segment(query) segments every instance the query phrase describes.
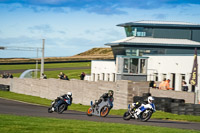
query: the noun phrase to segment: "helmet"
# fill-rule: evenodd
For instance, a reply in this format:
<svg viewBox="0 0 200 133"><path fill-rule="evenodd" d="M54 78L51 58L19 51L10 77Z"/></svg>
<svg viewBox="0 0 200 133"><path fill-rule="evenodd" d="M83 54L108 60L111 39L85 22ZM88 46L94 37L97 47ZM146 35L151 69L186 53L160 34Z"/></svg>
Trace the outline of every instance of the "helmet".
<svg viewBox="0 0 200 133"><path fill-rule="evenodd" d="M114 93L113 90L109 90L108 93L109 96L113 96Z"/></svg>
<svg viewBox="0 0 200 133"><path fill-rule="evenodd" d="M72 96L72 92L68 92L67 94L68 96Z"/></svg>
<svg viewBox="0 0 200 133"><path fill-rule="evenodd" d="M148 103L152 103L154 99L153 97L149 96L148 99Z"/></svg>

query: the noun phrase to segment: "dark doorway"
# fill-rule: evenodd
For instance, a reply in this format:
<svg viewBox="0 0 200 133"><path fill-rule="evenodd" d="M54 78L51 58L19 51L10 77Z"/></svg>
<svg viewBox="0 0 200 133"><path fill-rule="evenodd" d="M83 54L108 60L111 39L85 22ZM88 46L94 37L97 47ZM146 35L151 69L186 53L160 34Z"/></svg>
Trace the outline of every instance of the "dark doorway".
<svg viewBox="0 0 200 133"><path fill-rule="evenodd" d="M176 77L174 73L172 75L172 83L171 81L173 90L175 89L175 78L176 80L175 76Z"/></svg>
<svg viewBox="0 0 200 133"><path fill-rule="evenodd" d="M196 86L192 85L192 90L190 91L195 92L195 87Z"/></svg>

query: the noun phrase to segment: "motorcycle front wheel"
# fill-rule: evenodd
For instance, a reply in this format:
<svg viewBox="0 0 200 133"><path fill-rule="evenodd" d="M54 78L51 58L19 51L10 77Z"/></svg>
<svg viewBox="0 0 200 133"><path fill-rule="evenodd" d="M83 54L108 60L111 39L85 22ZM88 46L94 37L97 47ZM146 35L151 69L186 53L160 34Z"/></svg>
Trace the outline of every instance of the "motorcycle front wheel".
<svg viewBox="0 0 200 133"><path fill-rule="evenodd" d="M141 121L145 122L149 120L151 117L153 112L150 110L145 110L147 111L142 112L140 116Z"/></svg>
<svg viewBox="0 0 200 133"><path fill-rule="evenodd" d="M66 104L61 104L58 108L58 112L59 114L63 113L63 110L64 112L66 108Z"/></svg>
<svg viewBox="0 0 200 133"><path fill-rule="evenodd" d="M128 111L124 113L123 118L125 120L130 120L131 118L131 113L130 115L129 111Z"/></svg>
<svg viewBox="0 0 200 133"><path fill-rule="evenodd" d="M53 113L52 108L48 108L48 113L52 113L52 111Z"/></svg>
<svg viewBox="0 0 200 133"><path fill-rule="evenodd" d="M87 111L87 115L90 116L92 116L93 110L91 106Z"/></svg>
<svg viewBox="0 0 200 133"><path fill-rule="evenodd" d="M104 106L104 108L103 106L100 112L100 116L102 117L106 117L108 114L110 110L108 106Z"/></svg>

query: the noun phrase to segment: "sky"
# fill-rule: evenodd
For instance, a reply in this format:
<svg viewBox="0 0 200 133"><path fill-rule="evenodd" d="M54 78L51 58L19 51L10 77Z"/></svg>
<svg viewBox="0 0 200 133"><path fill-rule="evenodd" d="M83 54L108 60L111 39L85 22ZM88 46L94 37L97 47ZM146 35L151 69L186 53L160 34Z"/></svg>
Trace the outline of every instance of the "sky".
<svg viewBox="0 0 200 133"><path fill-rule="evenodd" d="M42 48L42 39L45 39L45 57L62 57L75 55L96 47L106 47L104 44L121 39L125 38L125 32L123 27L115 26L118 24L143 20L170 21L179 21L200 24L200 0L185 0L187 1L179 0L0 0L0 47L6 47L7 50L0 50L0 58L15 58L13 57L22 58L36 58L41 56L40 50L37 55L37 48ZM28 51L30 47L34 47L34 51ZM26 51L19 51L24 48Z"/></svg>

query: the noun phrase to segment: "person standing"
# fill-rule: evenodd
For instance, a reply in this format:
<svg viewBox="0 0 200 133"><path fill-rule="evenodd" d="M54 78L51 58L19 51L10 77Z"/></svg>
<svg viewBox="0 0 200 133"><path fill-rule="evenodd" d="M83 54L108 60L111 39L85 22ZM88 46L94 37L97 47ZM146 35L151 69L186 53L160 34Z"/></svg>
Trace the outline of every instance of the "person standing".
<svg viewBox="0 0 200 133"><path fill-rule="evenodd" d="M165 88L168 90L173 90L173 88L170 88L170 79L167 79L165 83Z"/></svg>
<svg viewBox="0 0 200 133"><path fill-rule="evenodd" d="M186 82L184 81L182 81L182 91L186 91L187 92L188 91L188 87Z"/></svg>
<svg viewBox="0 0 200 133"><path fill-rule="evenodd" d="M159 89L164 90L173 90L173 88L170 88L170 79L165 80L167 79L165 77L164 80L160 83L159 88Z"/></svg>
<svg viewBox="0 0 200 133"><path fill-rule="evenodd" d="M159 84L159 89L166 90L164 86L165 82L166 82L166 78L162 79L164 80Z"/></svg>
<svg viewBox="0 0 200 133"><path fill-rule="evenodd" d="M83 71L80 76L80 80L84 80L85 74Z"/></svg>

